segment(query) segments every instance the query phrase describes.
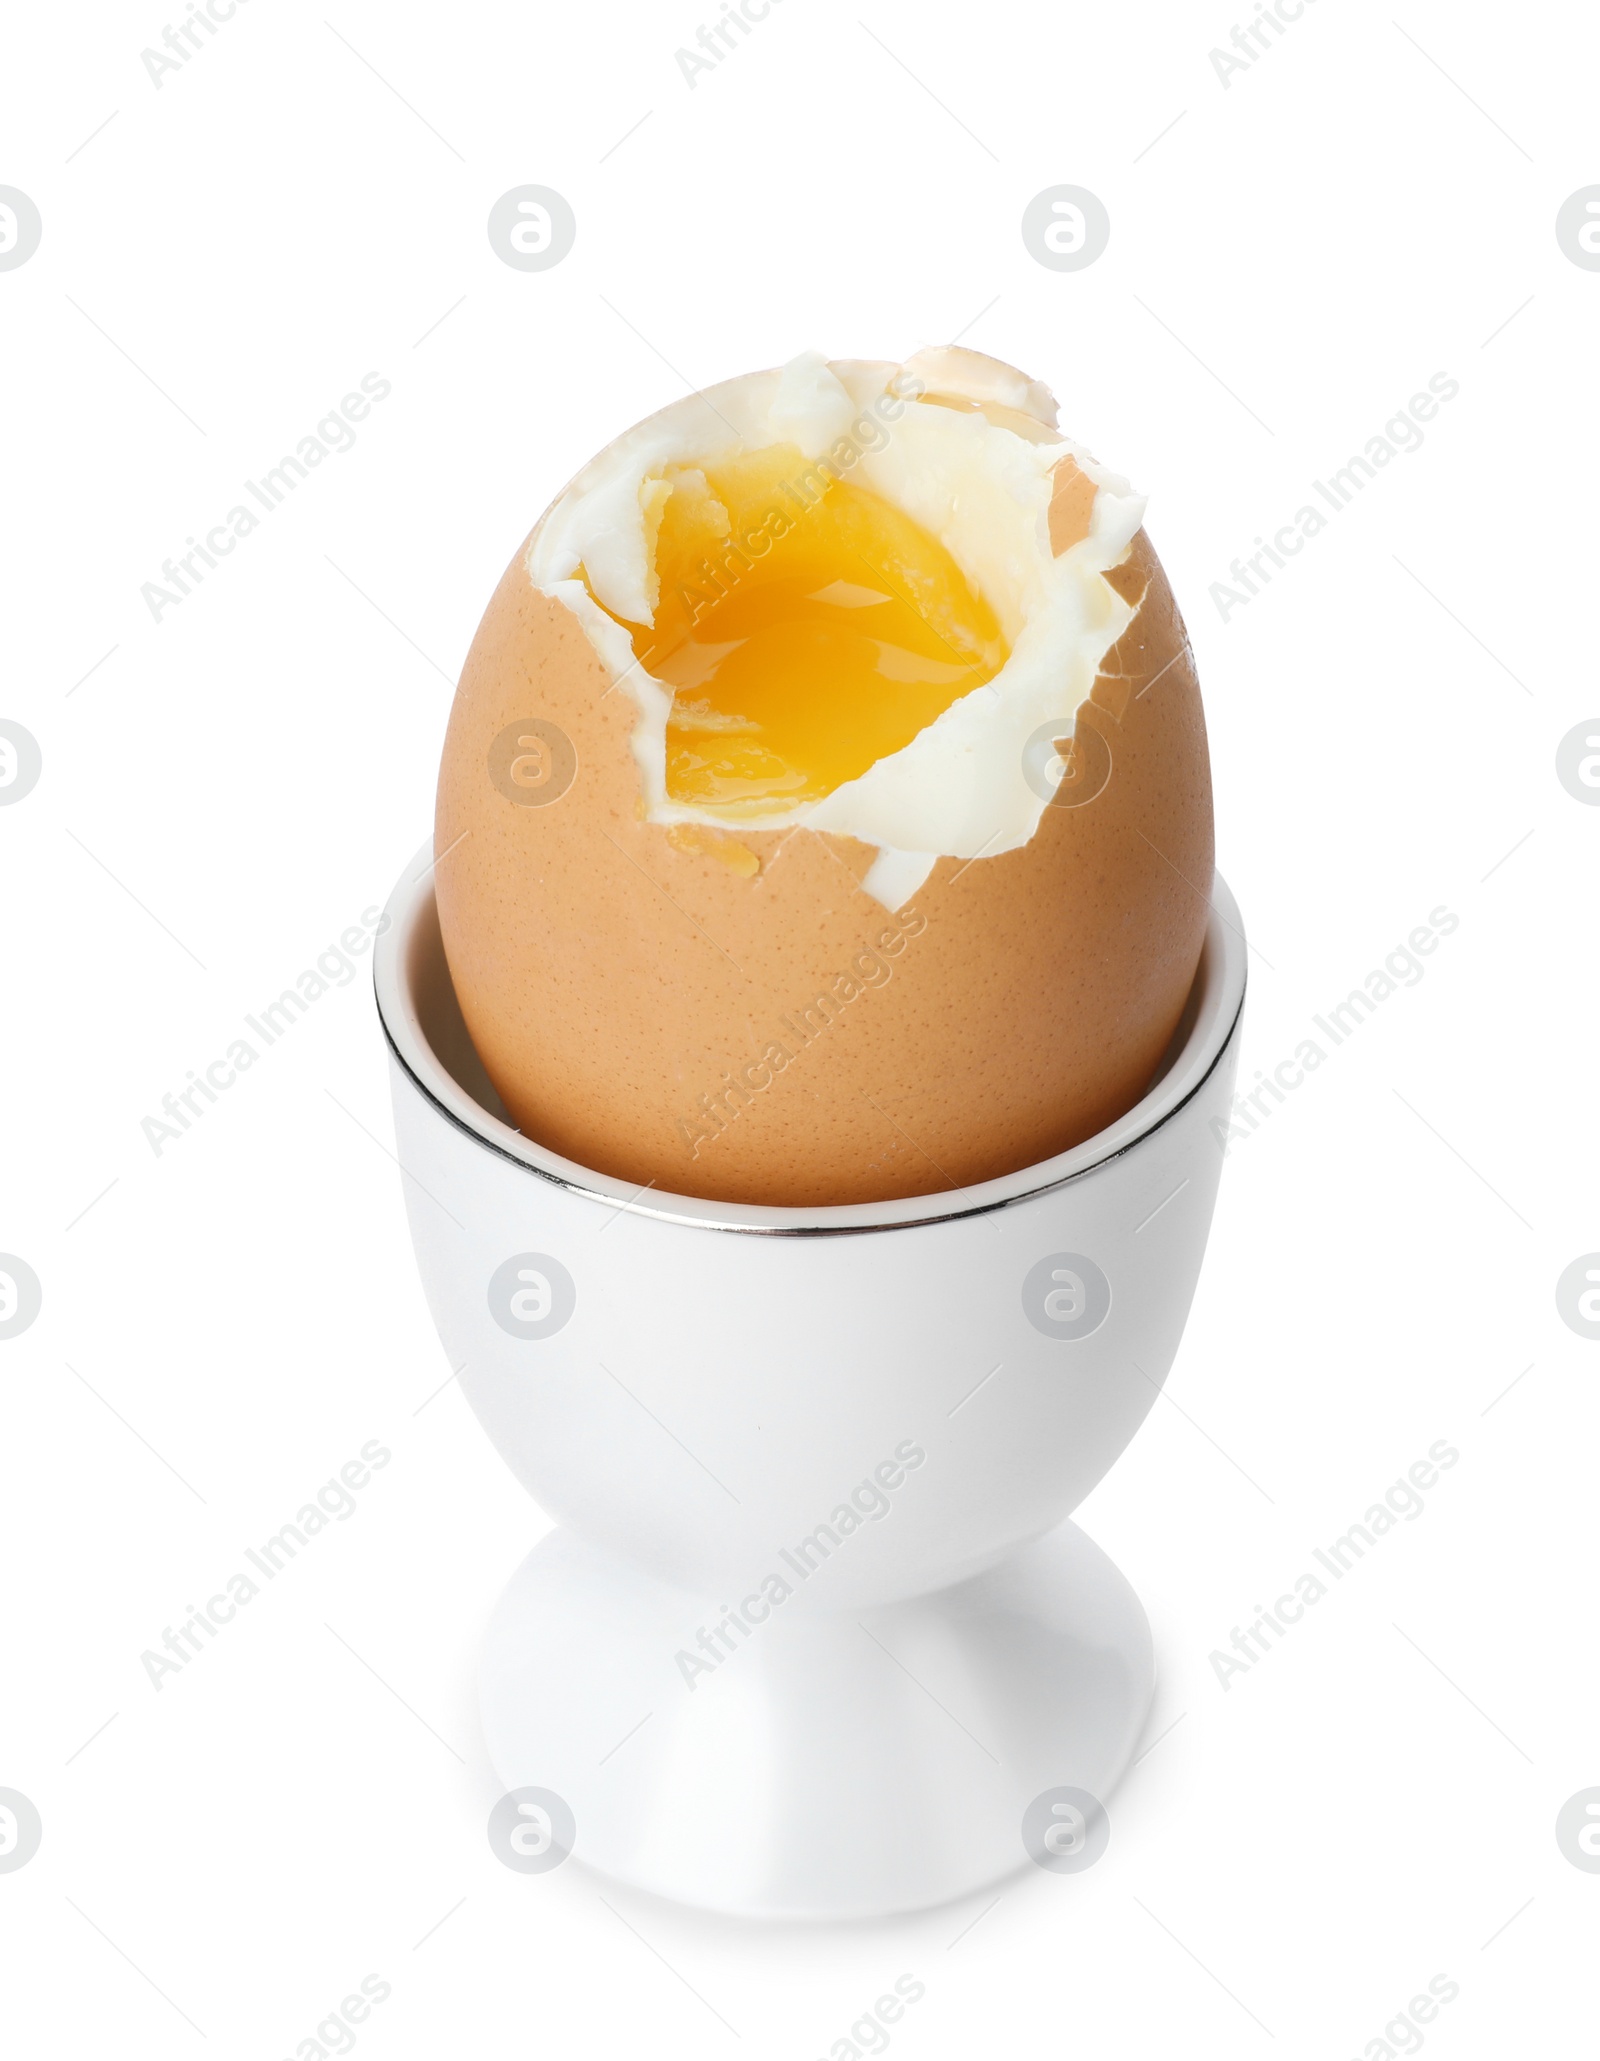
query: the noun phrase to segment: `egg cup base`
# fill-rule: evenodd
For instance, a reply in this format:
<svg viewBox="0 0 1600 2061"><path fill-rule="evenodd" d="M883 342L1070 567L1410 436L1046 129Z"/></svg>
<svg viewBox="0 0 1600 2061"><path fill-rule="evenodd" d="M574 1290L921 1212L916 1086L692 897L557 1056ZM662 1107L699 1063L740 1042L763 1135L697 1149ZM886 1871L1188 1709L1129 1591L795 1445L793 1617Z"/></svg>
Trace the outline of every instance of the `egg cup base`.
<svg viewBox="0 0 1600 2061"><path fill-rule="evenodd" d="M762 1622L714 1636L727 1617L718 1603L649 1579L564 1530L548 1534L517 1572L494 1613L479 1672L480 1709L490 1757L505 1790L553 1790L572 1808L575 1861L634 1889L716 1912L763 1920L852 1920L939 1906L1032 1868L1024 1814L1052 1791L1075 1789L1104 1804L1131 1759L1151 1706L1155 1677L1150 1627L1134 1591L1106 1555L1070 1521L984 1573L941 1590L874 1608L773 1608ZM1045 1853L1040 1869L1069 1871L1075 1856Z"/></svg>

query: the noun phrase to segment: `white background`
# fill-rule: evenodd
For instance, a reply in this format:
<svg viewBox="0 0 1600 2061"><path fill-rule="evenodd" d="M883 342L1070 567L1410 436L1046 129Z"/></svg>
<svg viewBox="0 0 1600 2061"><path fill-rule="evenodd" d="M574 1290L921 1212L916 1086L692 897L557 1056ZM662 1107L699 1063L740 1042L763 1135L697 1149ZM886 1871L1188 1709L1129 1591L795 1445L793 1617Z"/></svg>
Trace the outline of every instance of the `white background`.
<svg viewBox="0 0 1600 2061"><path fill-rule="evenodd" d="M1593 635L1600 279L1557 248L1557 206L1600 176L1593 11L1319 0L1227 87L1208 59L1235 19L1225 6L951 8L788 0L692 90L674 61L694 8L240 4L235 17L157 89L140 61L161 10L88 4L16 12L0 96L0 175L42 211L38 254L3 273L3 699L44 752L39 787L0 815L8 986L2 1247L37 1269L44 1313L0 1351L1 1776L42 1814L37 1858L0 1879L0 2040L18 2055L291 2057L368 1972L393 1988L358 2034L370 2054L827 2056L900 1973L927 1987L893 2035L905 2055L1380 2056L1416 2037L1388 2023L1439 1973L1460 1987L1425 2035L1441 2057L1583 2051L1600 1884L1557 1850L1556 1811L1600 1776L1593 1596L1600 1350L1557 1315L1556 1277L1599 1242L1594 1084L1596 810L1557 783L1557 743L1600 707ZM1460 924L1407 986L1229 1154L1209 1259L1167 1399L1079 1518L1141 1591L1162 1667L1148 1750L1116 1796L1100 1865L892 1924L763 1930L650 1903L569 1867L528 1879L498 1866L483 1835L496 1785L475 1729L473 1659L492 1602L544 1525L450 1389L410 1256L366 962L159 1157L140 1124L388 888L423 836L454 674L503 564L547 500L592 449L682 391L794 353L897 356L957 334L1051 382L1069 431L1139 483L1198 652L1215 762L1219 856L1255 945L1241 1081L1273 1066L1439 904ZM357 1505L159 1693L139 1658L371 1438L393 1452ZM371 370L393 384L359 434L159 623L139 591ZM1207 590L1440 371L1460 395L1271 586L1224 623ZM1267 1659L1223 1688L1209 1659L1440 1438L1460 1462ZM574 252L543 274L508 269L484 233L490 204L525 181L555 186L577 212ZM1105 200L1111 245L1085 272L1046 271L1021 243L1024 205L1064 181Z"/></svg>

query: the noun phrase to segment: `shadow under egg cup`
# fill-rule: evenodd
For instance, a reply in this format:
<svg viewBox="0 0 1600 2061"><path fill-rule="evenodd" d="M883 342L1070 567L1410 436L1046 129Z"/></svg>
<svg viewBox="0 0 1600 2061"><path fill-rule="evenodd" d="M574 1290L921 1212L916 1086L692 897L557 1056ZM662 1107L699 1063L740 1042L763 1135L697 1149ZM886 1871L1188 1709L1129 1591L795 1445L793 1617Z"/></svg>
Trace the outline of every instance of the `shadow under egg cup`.
<svg viewBox="0 0 1600 2061"><path fill-rule="evenodd" d="M1151 1633L1137 1597L1110 1561L1068 1518L1133 1437L1170 1369L1197 1282L1223 1157L1212 1125L1230 1110L1246 969L1237 906L1219 878L1195 989L1158 1079L1125 1117L1073 1150L977 1187L873 1205L800 1209L721 1204L632 1187L550 1153L513 1129L471 1046L449 981L425 845L396 887L375 953L376 998L390 1049L398 1151L415 1250L433 1319L470 1404L508 1465L556 1523L512 1580L490 1626L479 1682L487 1749L506 1790L541 1793L511 1813L510 1865L548 1866L568 1851L609 1877L693 1905L749 1916L847 1918L934 1906L1036 1862L1065 1871L1096 1858L1096 1811L1128 1765L1154 1693Z"/></svg>

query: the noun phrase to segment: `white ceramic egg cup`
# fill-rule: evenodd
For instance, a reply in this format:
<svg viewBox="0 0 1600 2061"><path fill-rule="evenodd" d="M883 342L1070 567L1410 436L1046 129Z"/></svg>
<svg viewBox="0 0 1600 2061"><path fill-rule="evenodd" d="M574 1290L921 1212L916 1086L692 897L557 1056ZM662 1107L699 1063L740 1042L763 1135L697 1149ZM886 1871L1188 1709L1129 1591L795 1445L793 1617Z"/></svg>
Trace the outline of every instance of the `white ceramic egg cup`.
<svg viewBox="0 0 1600 2061"><path fill-rule="evenodd" d="M1104 1801L1129 1762L1154 1693L1151 1633L1134 1591L1069 1516L1129 1443L1170 1369L1198 1278L1222 1161L1213 1123L1230 1109L1246 974L1238 911L1219 878L1195 992L1158 1081L1127 1116L1074 1150L976 1188L866 1206L797 1209L718 1204L632 1187L550 1153L512 1129L467 1037L446 969L425 845L397 885L374 959L378 1007L392 1052L396 1132L412 1235L432 1317L469 1402L510 1468L556 1522L505 1591L487 1639L479 1692L489 1755L505 1788L552 1791L571 1811L575 1857L619 1881L690 1904L750 1916L839 1918L940 1904L1028 1865L1023 1813L1048 1790L1071 1787Z"/></svg>

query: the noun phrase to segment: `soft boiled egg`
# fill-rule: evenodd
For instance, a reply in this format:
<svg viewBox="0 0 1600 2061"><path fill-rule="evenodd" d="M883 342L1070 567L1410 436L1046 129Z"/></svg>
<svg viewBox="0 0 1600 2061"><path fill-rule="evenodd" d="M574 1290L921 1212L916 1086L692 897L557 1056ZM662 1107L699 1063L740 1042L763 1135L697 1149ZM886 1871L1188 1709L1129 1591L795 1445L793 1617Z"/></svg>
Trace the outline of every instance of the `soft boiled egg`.
<svg viewBox="0 0 1600 2061"><path fill-rule="evenodd" d="M1033 1164L1088 1138L1140 1099L1174 1034L1197 969L1213 873L1211 790L1203 714L1187 636L1130 487L1059 432L1049 390L989 357L945 347L893 364L803 357L693 394L626 432L584 468L541 519L501 579L469 652L447 728L435 824L437 901L447 958L465 1021L488 1075L522 1133L583 1166L678 1195L792 1206L857 1203L959 1188Z"/></svg>

